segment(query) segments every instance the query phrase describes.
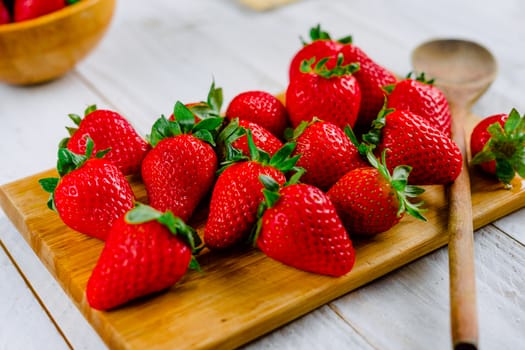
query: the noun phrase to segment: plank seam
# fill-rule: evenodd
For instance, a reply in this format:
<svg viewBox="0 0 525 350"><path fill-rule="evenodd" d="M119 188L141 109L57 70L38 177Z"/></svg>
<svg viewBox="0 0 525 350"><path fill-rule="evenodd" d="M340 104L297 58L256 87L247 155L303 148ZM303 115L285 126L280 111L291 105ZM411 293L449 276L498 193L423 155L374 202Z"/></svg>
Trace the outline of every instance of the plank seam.
<svg viewBox="0 0 525 350"><path fill-rule="evenodd" d="M0 247L5 253L8 258L17 271L20 276L31 292L35 298L38 303L54 326L57 331L63 339L69 349L74 349L72 345L56 321L53 317L51 313L45 305L43 301L38 294L30 282L25 275L22 270L1 239L0 240Z"/></svg>
<svg viewBox="0 0 525 350"><path fill-rule="evenodd" d="M346 324L355 331L355 333L359 335L371 348L378 350L380 350L380 348L376 347L364 334L359 331L359 329L354 326L350 321L345 318L343 314L337 307L334 303L328 303L327 305L336 315L338 317Z"/></svg>

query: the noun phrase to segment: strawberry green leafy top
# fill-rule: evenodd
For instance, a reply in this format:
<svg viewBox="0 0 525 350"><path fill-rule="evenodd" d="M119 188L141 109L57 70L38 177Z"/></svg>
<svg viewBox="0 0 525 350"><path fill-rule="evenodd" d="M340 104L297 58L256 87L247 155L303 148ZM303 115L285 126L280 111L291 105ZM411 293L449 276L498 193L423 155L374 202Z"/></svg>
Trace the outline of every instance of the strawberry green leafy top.
<svg viewBox="0 0 525 350"><path fill-rule="evenodd" d="M473 157L472 164L480 164L494 160L496 163L496 175L500 181L504 183L507 188L510 188L510 183L517 172L523 179L525 176L525 113L522 117L516 109L512 109L503 127L497 122L489 126L487 130L491 136L482 150Z"/></svg>

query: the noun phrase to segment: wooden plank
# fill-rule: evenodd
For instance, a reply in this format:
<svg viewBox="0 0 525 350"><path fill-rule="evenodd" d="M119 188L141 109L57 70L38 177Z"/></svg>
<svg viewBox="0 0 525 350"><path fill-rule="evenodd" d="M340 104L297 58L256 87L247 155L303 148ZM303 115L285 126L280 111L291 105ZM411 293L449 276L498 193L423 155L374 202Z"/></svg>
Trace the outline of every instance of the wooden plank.
<svg viewBox="0 0 525 350"><path fill-rule="evenodd" d="M203 272L189 272L180 283L165 293L143 299L111 312L101 312L90 309L85 300L85 286L103 245L100 241L82 235L67 228L55 214L46 208L47 194L38 186L37 179L55 174L53 169L0 187L0 202L8 216L56 279L109 346L113 348L159 348L218 349L239 346L399 267L446 244L447 205L442 186L429 186L423 197L426 203L428 223L424 223L408 217L389 231L368 240L355 241L357 261L353 270L343 277L337 278L316 275L296 270L269 259L257 250L236 251L230 254L209 252L199 258ZM512 191L507 191L492 180L475 175L472 179L474 226L478 228L525 205L525 180L516 180ZM144 188L137 178L129 178L140 201L145 197ZM194 223L201 229L203 225L202 221Z"/></svg>
<svg viewBox="0 0 525 350"><path fill-rule="evenodd" d="M447 249L441 249L375 282L373 288L362 288L342 297L331 304L346 321L366 339L371 339L375 349L395 348L400 349L451 349L449 311L449 278ZM521 245L497 229L491 224L477 231L475 236L476 276L480 338L479 349L525 349L525 338L523 334L523 317L525 310L523 291L525 287L525 274L519 272L525 265L525 251Z"/></svg>

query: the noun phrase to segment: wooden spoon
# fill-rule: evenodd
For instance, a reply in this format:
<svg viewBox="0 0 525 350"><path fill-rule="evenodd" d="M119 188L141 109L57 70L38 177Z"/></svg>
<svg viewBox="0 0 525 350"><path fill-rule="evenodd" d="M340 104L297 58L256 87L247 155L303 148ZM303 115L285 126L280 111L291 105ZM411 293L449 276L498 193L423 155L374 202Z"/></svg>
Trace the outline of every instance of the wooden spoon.
<svg viewBox="0 0 525 350"><path fill-rule="evenodd" d="M448 225L449 237L448 251L449 255L451 323L452 339L454 350L477 349L478 337L473 239L472 207L466 148L464 124L465 119L475 101L483 94L495 78L497 73L497 64L492 54L486 49L478 44L464 40L446 39L439 39L424 43L415 49L412 56L413 68L419 73L423 72L430 78L435 78L435 85L443 91L450 105L452 117L452 135L463 155L463 167L459 176L448 189L449 201L449 221Z"/></svg>

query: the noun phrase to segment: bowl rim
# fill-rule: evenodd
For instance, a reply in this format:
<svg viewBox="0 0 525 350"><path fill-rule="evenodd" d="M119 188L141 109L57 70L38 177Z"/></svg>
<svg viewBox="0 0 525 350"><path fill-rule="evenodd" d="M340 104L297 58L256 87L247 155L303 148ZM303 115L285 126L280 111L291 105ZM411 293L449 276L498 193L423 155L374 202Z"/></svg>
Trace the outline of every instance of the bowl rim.
<svg viewBox="0 0 525 350"><path fill-rule="evenodd" d="M105 2L109 1L115 3L116 0L80 0L79 2L69 5L68 5L61 9L29 20L18 22L13 22L5 24L0 25L0 33L8 32L26 29L40 26L54 21L60 19L67 17L72 14L79 12L85 9L96 5L101 2Z"/></svg>

